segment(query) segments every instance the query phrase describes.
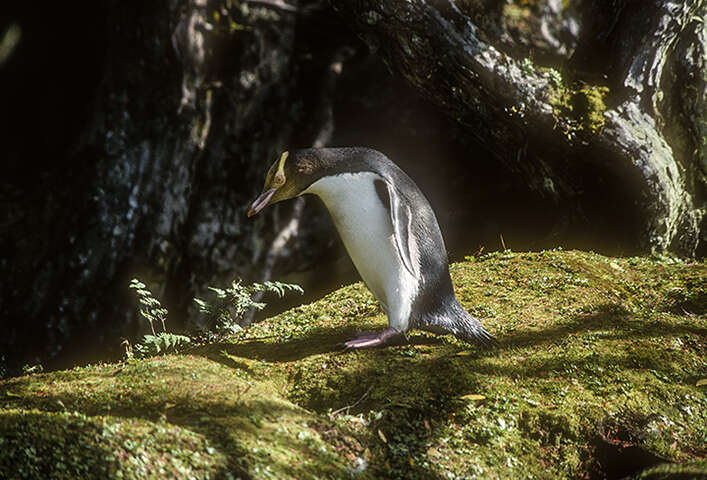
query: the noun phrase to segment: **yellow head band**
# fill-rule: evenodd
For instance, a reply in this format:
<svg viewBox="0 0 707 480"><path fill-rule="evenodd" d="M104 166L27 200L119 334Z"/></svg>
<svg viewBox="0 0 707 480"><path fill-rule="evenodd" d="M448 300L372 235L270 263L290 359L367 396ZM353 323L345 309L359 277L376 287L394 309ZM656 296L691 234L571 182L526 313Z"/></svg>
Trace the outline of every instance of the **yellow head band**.
<svg viewBox="0 0 707 480"><path fill-rule="evenodd" d="M286 151L282 153L282 154L278 164L277 173L283 176L284 177L285 176L284 171L285 162L288 157L289 153L290 152Z"/></svg>

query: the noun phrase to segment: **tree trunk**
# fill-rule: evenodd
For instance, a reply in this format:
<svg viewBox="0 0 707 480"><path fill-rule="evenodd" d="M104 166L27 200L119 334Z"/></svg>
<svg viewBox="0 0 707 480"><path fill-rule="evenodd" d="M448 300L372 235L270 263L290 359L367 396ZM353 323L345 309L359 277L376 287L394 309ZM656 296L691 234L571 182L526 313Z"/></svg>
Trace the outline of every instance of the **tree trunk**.
<svg viewBox="0 0 707 480"><path fill-rule="evenodd" d="M548 0L533 2L464 2L451 0L333 1L333 5L346 19L353 19L363 39L386 59L393 71L404 76L414 88L465 127L467 132L539 193L600 224L603 217L617 218L617 224L608 228L629 228L627 241L637 243L643 250L670 250L689 255L704 251L705 176L707 172L706 1L659 0L643 1L621 0L617 2Z"/></svg>
<svg viewBox="0 0 707 480"><path fill-rule="evenodd" d="M0 360L15 366L41 361L59 366L115 354L122 336L134 337L146 328L137 311L135 294L126 288L132 276L138 276L170 310L167 328L178 329L192 307L192 297L214 284L221 285L240 276L254 278L261 253L278 233L277 207L255 222L246 222L246 206L262 185L264 169L287 147L298 121L305 121L309 112L299 99L298 82L308 79L294 64L296 12L266 2L210 4L205 0L164 0L157 2L106 2L50 6L38 17L32 6L14 6L7 16L21 33L17 48L0 67L10 80L3 93L10 105L4 145L7 156L2 179L2 252ZM308 65L311 78L326 74L328 65L314 60Z"/></svg>

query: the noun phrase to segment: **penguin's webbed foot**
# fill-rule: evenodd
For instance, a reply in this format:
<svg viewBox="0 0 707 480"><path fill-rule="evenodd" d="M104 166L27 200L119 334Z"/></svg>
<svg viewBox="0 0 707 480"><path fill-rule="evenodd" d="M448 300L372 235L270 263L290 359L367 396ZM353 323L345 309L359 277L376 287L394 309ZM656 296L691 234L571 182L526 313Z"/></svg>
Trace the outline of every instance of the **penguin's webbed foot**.
<svg viewBox="0 0 707 480"><path fill-rule="evenodd" d="M392 328L389 328L382 332L377 334L361 334L356 339L348 341L343 344L345 349L357 349L381 347L385 346L400 345L405 343L406 339L405 335Z"/></svg>

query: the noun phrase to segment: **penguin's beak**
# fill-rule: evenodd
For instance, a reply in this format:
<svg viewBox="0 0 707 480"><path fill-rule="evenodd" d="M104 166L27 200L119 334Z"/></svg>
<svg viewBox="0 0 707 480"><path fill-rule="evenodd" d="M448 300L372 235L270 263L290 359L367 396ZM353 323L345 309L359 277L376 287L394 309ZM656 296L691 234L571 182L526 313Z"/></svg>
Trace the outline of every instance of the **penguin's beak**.
<svg viewBox="0 0 707 480"><path fill-rule="evenodd" d="M247 214L248 217L251 217L255 215L268 205L270 200L277 190L277 188L272 188L267 190L262 193L253 201L249 207Z"/></svg>

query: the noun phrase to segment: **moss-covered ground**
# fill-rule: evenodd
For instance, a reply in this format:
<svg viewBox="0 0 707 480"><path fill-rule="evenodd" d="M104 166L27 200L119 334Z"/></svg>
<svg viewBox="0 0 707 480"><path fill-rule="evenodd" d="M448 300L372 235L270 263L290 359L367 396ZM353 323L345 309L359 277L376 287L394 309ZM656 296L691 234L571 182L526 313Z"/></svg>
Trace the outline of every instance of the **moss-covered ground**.
<svg viewBox="0 0 707 480"><path fill-rule="evenodd" d="M198 346L186 353L14 378L0 382L0 478L364 478L409 478L432 479L471 478L537 479L621 478L643 472L641 478L707 478L707 269L703 263L685 263L667 258L613 258L573 251L551 251L536 253L497 253L451 266L459 301L497 337L500 346L480 352L449 337L412 333L409 345L379 350L342 353L338 345L358 332L385 328L386 318L362 284L347 286L314 303L289 310L221 343Z"/></svg>

